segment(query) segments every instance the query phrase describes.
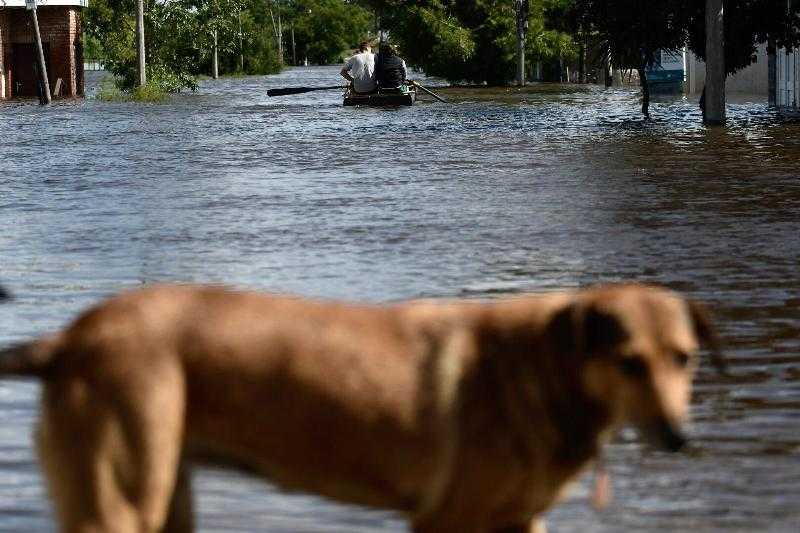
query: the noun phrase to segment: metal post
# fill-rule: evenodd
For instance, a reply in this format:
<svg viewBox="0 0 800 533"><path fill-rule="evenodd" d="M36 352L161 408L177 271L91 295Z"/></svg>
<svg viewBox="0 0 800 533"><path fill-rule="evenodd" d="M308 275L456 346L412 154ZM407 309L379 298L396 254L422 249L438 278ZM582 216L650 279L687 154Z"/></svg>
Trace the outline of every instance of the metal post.
<svg viewBox="0 0 800 533"><path fill-rule="evenodd" d="M37 67L39 90L40 105L47 105L51 103L51 96L44 54L38 20L37 11L36 0L28 0L25 5L30 12L33 24L33 28L35 43L37 51Z"/></svg>
<svg viewBox="0 0 800 533"><path fill-rule="evenodd" d="M144 19L144 4L143 0L137 0L137 17L136 21L137 43L137 59L138 77L139 85L142 86L146 85L147 81L146 72Z"/></svg>

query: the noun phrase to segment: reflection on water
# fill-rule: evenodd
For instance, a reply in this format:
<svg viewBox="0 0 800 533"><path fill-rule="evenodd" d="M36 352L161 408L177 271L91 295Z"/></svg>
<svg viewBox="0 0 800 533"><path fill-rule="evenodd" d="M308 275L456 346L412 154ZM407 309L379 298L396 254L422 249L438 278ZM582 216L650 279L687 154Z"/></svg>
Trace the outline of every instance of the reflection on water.
<svg viewBox="0 0 800 533"><path fill-rule="evenodd" d="M654 103L652 122L640 119L636 90L546 86L524 90L446 90L454 105L428 103L396 110L342 108L337 92L268 99L267 88L294 85L327 85L338 76L335 68L302 68L276 76L205 82L198 93L179 95L168 105L111 104L92 101L58 104L47 110L28 104L0 105L0 277L20 296L12 305L0 307L0 343L61 326L89 303L120 289L155 281L210 281L317 296L383 301L418 296L491 297L496 294L557 289L604 281L637 280L665 284L708 302L719 319L734 377L726 382L704 367L698 380L692 429L696 453L674 456L645 450L634 438L623 438L608 451L617 500L599 515L588 507L586 479L550 517L552 531L797 531L800 527L800 228L800 125L780 122L761 104L731 104L729 129L703 129L695 103L676 98ZM222 472L202 471L196 477L201 528L210 531L404 531L405 524L389 513L346 508L305 495L286 496L257 481ZM4 380L0 385L0 530L53 530L29 441L38 386Z"/></svg>

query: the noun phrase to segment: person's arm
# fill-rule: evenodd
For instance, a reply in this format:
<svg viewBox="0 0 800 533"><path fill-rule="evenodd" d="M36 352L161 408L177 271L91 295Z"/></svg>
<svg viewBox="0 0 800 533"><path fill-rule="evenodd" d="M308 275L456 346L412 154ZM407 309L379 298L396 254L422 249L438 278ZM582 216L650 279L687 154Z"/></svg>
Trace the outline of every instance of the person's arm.
<svg viewBox="0 0 800 533"><path fill-rule="evenodd" d="M352 83L353 79L349 72L352 67L352 58L348 58L345 62L343 69L340 72L341 76L347 80Z"/></svg>

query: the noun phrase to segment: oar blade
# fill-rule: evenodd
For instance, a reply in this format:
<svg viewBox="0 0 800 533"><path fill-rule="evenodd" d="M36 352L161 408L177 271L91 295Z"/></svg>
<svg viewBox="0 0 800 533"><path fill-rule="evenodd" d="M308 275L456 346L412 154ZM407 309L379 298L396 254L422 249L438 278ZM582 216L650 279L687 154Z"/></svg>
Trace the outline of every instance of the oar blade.
<svg viewBox="0 0 800 533"><path fill-rule="evenodd" d="M315 91L319 91L339 89L346 89L346 86L336 85L337 86L317 87L295 87L271 89L267 90L267 95L271 97L298 94Z"/></svg>
<svg viewBox="0 0 800 533"><path fill-rule="evenodd" d="M305 87L290 87L292 88L287 88L269 89L266 94L271 97L278 96L282 96L296 94L304 93L313 90L313 88Z"/></svg>

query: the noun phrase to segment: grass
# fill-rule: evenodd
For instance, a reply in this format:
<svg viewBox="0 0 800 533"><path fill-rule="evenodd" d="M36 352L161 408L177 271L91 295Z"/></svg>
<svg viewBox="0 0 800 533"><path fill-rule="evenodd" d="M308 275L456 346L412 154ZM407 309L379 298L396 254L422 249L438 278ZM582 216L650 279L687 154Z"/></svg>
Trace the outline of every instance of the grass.
<svg viewBox="0 0 800 533"><path fill-rule="evenodd" d="M143 86L134 88L133 91L124 91L118 88L112 79L106 78L101 84L96 96L97 100L105 102L125 102L148 103L161 103L169 100L169 94L159 87L149 83Z"/></svg>

